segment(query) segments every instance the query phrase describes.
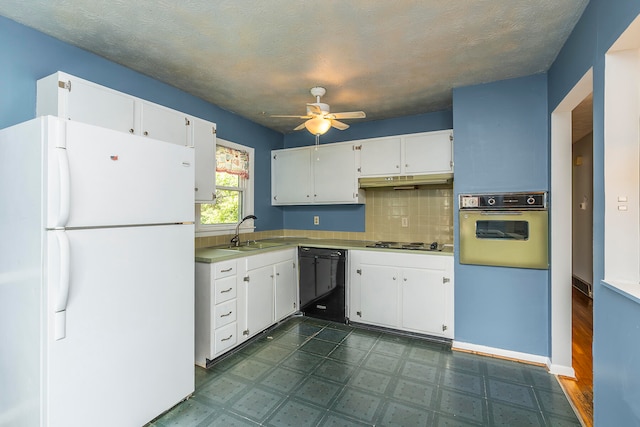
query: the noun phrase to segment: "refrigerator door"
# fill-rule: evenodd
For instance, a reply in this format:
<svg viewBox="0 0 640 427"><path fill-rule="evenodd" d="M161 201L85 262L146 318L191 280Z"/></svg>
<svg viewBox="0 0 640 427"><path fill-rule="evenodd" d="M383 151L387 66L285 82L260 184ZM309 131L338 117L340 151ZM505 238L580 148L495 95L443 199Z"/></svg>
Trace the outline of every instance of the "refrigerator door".
<svg viewBox="0 0 640 427"><path fill-rule="evenodd" d="M66 121L52 117L44 117L47 140L48 176L47 201L47 228L109 226L190 222L194 221L194 149L71 121Z"/></svg>
<svg viewBox="0 0 640 427"><path fill-rule="evenodd" d="M55 230L47 232L47 285L45 289L47 305L47 325L44 384L45 424L51 427L96 426L142 426L194 392L194 329L193 224L75 230ZM60 232L68 242L68 260L64 243L60 244ZM68 285L60 282L66 280L65 268L68 272Z"/></svg>

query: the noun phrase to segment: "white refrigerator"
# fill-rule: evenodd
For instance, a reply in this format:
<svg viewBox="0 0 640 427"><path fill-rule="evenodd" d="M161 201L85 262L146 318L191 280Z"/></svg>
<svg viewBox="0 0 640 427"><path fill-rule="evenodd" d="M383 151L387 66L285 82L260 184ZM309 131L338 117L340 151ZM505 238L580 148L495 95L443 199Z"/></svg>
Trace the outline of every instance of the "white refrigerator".
<svg viewBox="0 0 640 427"><path fill-rule="evenodd" d="M95 426L142 426L194 392L194 149L53 117L41 117L0 131L0 426L48 426L52 427Z"/></svg>

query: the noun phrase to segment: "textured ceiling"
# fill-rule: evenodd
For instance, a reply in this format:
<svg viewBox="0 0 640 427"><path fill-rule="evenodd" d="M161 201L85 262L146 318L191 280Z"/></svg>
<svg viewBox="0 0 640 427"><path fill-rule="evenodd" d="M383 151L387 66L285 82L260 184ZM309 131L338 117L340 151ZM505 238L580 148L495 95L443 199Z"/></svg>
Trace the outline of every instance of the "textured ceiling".
<svg viewBox="0 0 640 427"><path fill-rule="evenodd" d="M364 110L369 121L452 108L452 88L534 74L548 70L589 0L398 0L325 0L321 2L294 0L183 0L179 2L170 0L1 0L0 14L162 81L270 128L287 134L302 121L295 119L271 118L271 114L306 114L305 103L314 101L308 90L317 85L327 87L327 93L321 100L331 105L332 112Z"/></svg>

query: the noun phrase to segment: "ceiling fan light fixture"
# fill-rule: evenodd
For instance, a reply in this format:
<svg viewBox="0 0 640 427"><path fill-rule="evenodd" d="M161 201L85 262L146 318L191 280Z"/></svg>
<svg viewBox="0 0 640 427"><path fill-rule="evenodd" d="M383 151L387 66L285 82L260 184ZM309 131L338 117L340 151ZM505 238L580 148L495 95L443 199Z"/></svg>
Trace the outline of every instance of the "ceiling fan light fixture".
<svg viewBox="0 0 640 427"><path fill-rule="evenodd" d="M310 133L314 135L322 135L326 133L331 127L331 120L319 117L318 117L307 120L305 123L305 126Z"/></svg>

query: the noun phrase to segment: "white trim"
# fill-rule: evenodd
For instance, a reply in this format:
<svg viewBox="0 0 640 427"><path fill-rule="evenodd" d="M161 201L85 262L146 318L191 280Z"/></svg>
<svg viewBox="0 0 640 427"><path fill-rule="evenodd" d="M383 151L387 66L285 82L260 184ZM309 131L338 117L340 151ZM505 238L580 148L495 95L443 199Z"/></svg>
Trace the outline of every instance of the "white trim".
<svg viewBox="0 0 640 427"><path fill-rule="evenodd" d="M532 363L544 365L548 367L551 365L548 357L544 356L525 353L491 347L462 342L454 340L452 344L452 350L463 350L488 355L511 359Z"/></svg>
<svg viewBox="0 0 640 427"><path fill-rule="evenodd" d="M571 283L572 261L572 205L572 160L571 111L593 91L593 72L590 68L551 114L551 168L550 209L551 231L550 236L551 258L550 267L551 293L551 354L549 368L556 372L573 372L572 363L572 296Z"/></svg>

